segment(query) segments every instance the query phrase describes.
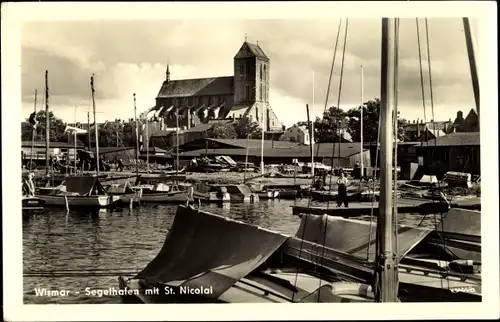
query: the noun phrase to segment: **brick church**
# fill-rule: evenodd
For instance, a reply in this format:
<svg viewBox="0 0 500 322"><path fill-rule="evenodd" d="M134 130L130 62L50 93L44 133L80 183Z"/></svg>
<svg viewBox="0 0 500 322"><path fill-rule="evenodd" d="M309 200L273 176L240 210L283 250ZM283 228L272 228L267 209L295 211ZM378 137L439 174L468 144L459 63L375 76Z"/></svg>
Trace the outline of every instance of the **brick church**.
<svg viewBox="0 0 500 322"><path fill-rule="evenodd" d="M234 76L228 76L192 79L171 80L169 67L167 64L166 78L162 85L156 98L156 104L152 111L156 111L156 115L162 119L167 127L176 127L176 110L179 114L178 123L180 127L190 128L202 123L207 123L211 120L247 117L261 126L263 122L265 131L282 131L282 125L269 105L270 60L258 44L252 44L245 41L234 58Z"/></svg>

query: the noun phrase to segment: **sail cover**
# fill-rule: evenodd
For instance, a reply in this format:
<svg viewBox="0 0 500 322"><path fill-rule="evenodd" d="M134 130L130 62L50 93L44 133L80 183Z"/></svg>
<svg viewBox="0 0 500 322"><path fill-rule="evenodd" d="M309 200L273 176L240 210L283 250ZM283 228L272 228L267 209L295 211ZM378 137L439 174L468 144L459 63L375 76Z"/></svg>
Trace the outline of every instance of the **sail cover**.
<svg viewBox="0 0 500 322"><path fill-rule="evenodd" d="M96 191L99 193L103 193L103 189L97 177L89 176L69 176L65 178L66 192L72 192L77 193L81 196L87 196Z"/></svg>
<svg viewBox="0 0 500 322"><path fill-rule="evenodd" d="M346 219L338 217L310 215L304 215L299 228L296 234L297 237L320 245L355 256L365 258L368 250L369 257L369 261L374 261L376 250L375 246L376 240L376 223L371 223L371 235L370 232L370 222ZM428 235L432 230L404 226L400 226L398 232L398 240L399 258L401 258Z"/></svg>
<svg viewBox="0 0 500 322"><path fill-rule="evenodd" d="M250 225L224 217L196 210L192 208L179 206L173 224L159 253L136 277L152 283L162 283L174 286L186 286L191 288L208 287L212 286L214 291L206 297L215 300L239 280L258 267L285 242L288 237L280 234L265 230L259 227Z"/></svg>

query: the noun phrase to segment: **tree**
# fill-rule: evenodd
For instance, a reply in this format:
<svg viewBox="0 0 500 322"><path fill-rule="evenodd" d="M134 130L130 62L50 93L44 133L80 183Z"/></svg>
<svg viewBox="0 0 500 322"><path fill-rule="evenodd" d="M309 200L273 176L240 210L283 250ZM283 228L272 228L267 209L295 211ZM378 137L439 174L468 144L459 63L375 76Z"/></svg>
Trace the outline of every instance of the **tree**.
<svg viewBox="0 0 500 322"><path fill-rule="evenodd" d="M363 142L376 142L378 137L378 131L380 112L380 100L377 98L364 103L363 110ZM361 138L361 130L360 125L361 115L360 106L352 109L348 110L346 114L349 120L348 126L347 130L355 142L360 142ZM405 141L405 132L404 127L406 123L406 119L400 119L398 110L398 140Z"/></svg>
<svg viewBox="0 0 500 322"><path fill-rule="evenodd" d="M123 131L124 125L119 122L108 122L103 126L99 128L99 146L106 147L116 147L124 145L124 135Z"/></svg>
<svg viewBox="0 0 500 322"><path fill-rule="evenodd" d="M217 123L213 125L212 132L214 138L223 139L233 139L237 138L237 134L235 128L232 123Z"/></svg>
<svg viewBox="0 0 500 322"><path fill-rule="evenodd" d="M67 142L68 138L67 134L65 132L65 123L60 119L56 117L53 112L49 112L49 123L50 129L49 134L49 138L51 142ZM35 140L40 141L44 141L46 136L45 125L46 127L46 114L44 110L40 110L35 114L35 118L38 124L36 126L36 133ZM29 122L29 119L25 119L27 120L21 124L21 137L23 141L31 141L32 137L32 130L33 128Z"/></svg>
<svg viewBox="0 0 500 322"><path fill-rule="evenodd" d="M260 132L258 123L254 122L253 122L247 117L242 117L234 122L233 125L234 129L236 133L236 137L240 139L245 139L250 135L251 138L260 138L261 134Z"/></svg>
<svg viewBox="0 0 500 322"><path fill-rule="evenodd" d="M314 123L314 137L316 142L339 142L339 128L342 132L345 128L346 113L342 110L334 106L332 106L325 111L322 118L317 117Z"/></svg>
<svg viewBox="0 0 500 322"><path fill-rule="evenodd" d="M136 145L136 133L135 124L133 125L129 123L125 123L122 130L123 136L123 137L122 141L124 146L129 147L135 147Z"/></svg>

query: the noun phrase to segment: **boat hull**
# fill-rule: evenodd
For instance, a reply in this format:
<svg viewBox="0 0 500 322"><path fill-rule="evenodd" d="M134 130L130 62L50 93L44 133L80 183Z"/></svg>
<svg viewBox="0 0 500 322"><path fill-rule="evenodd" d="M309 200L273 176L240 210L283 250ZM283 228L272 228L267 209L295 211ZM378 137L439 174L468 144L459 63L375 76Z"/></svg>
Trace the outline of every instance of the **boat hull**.
<svg viewBox="0 0 500 322"><path fill-rule="evenodd" d="M256 195L258 195L259 199L265 200L266 199L277 199L279 196L280 191L264 191L260 192L256 192Z"/></svg>
<svg viewBox="0 0 500 322"><path fill-rule="evenodd" d="M134 193L126 194L120 196L120 201L124 203L130 203L133 198L135 202L136 201L143 203L182 203L186 202L189 193L182 191L179 192L168 192L162 193L164 192L154 193L143 193L141 197L138 199Z"/></svg>
<svg viewBox="0 0 500 322"><path fill-rule="evenodd" d="M22 209L23 211L27 211L42 210L43 209L45 205L45 201L39 198L30 196L24 196L22 200Z"/></svg>
<svg viewBox="0 0 500 322"><path fill-rule="evenodd" d="M81 207L93 207L102 208L111 206L117 199L112 196L107 195L87 196L75 196L55 195L41 195L37 196L44 201L46 206L64 207L67 205L70 207L74 206Z"/></svg>

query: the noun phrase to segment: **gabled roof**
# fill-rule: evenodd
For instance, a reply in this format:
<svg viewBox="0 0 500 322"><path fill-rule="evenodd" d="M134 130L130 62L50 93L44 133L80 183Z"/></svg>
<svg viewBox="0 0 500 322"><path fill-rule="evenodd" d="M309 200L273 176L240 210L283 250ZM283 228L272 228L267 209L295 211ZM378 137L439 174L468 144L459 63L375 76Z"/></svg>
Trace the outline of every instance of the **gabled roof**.
<svg viewBox="0 0 500 322"><path fill-rule="evenodd" d="M255 57L265 61L269 61L269 59L261 48L258 44L253 44L246 41L245 41L233 59L251 58Z"/></svg>
<svg viewBox="0 0 500 322"><path fill-rule="evenodd" d="M223 77L203 78L193 79L173 80L163 82L162 86L156 98L164 98L187 97L196 96L219 95L232 95L234 92L234 76L225 76Z"/></svg>
<svg viewBox="0 0 500 322"><path fill-rule="evenodd" d="M446 146L463 146L480 145L480 132L456 132L443 136L424 142L423 147Z"/></svg>

